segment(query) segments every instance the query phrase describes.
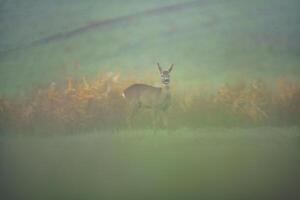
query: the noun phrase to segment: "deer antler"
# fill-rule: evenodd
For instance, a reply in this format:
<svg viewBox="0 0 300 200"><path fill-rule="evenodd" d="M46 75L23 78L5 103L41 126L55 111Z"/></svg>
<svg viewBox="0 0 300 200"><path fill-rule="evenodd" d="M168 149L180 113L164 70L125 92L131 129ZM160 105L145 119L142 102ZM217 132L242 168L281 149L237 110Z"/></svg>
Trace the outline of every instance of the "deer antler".
<svg viewBox="0 0 300 200"><path fill-rule="evenodd" d="M169 69L169 71L168 69L169 73L172 71L174 64L172 64Z"/></svg>
<svg viewBox="0 0 300 200"><path fill-rule="evenodd" d="M162 70L162 69L160 65L159 64L158 62L157 64L158 68L161 74Z"/></svg>

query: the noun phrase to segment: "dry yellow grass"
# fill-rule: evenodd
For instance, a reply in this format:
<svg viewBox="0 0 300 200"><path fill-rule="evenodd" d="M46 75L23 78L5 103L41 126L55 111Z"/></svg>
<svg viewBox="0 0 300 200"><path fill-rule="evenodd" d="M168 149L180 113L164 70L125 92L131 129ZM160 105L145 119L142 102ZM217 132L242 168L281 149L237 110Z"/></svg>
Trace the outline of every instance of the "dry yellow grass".
<svg viewBox="0 0 300 200"><path fill-rule="evenodd" d="M65 84L50 83L48 87L38 89L27 95L26 99L21 100L9 100L5 98L0 98L0 123L2 131L15 130L19 130L25 133L25 130L34 131L60 131L61 129L75 131L94 129L101 129L121 127L125 127L125 120L127 113L126 103L121 96L122 90L131 84L138 81L134 78L129 78L125 79L118 73L107 73L99 75L97 78L90 80L83 76L80 81L70 77L66 78ZM203 126L229 126L252 125L299 125L300 113L300 87L298 83L292 82L285 78L280 78L274 85L270 84L268 85L261 80L254 80L249 83L224 84L218 87L216 91L208 91L209 89L202 87L195 86L191 88L180 89L176 89L176 85L172 87L172 106L168 113L171 127L188 126L196 127ZM142 127L149 126L149 120L151 120L147 113L141 113L137 127ZM153 83L153 78L151 76L144 82Z"/></svg>

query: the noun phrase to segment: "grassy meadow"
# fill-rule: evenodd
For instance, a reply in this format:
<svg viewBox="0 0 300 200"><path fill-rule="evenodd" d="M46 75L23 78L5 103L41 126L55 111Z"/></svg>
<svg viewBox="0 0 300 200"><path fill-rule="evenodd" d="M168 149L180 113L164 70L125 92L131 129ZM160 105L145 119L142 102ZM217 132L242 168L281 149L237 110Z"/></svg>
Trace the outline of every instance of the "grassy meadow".
<svg viewBox="0 0 300 200"><path fill-rule="evenodd" d="M0 194L8 199L203 199L297 199L299 195L299 151L300 139L299 128L294 127L286 128L262 127L245 129L233 128L208 128L194 129L182 128L172 132L160 131L154 134L152 130L121 131L117 132L91 132L83 134L72 135L35 137L37 136L2 137L0 141L1 147L1 179L3 192Z"/></svg>
<svg viewBox="0 0 300 200"><path fill-rule="evenodd" d="M46 0L34 1L0 0L0 200L104 199L154 199L158 200L173 199L247 199L251 200L300 199L300 175L300 38L299 13L300 3L296 0L257 0L251 1L241 0L195 0L147 0L92 0L88 1ZM168 126L161 124L154 130L150 110L143 110L139 112L130 130L125 122L130 109L120 94L124 89L134 83L144 83L160 87L160 77L156 65L157 61L165 68L175 64L171 76L171 106L166 115L169 120Z"/></svg>

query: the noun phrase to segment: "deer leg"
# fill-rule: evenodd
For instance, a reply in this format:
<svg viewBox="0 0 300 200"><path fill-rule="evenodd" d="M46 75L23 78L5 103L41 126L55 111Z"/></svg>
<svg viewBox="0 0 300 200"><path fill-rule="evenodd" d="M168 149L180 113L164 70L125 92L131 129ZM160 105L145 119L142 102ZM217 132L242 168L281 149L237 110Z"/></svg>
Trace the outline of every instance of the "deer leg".
<svg viewBox="0 0 300 200"><path fill-rule="evenodd" d="M133 125L133 121L137 113L139 108L139 104L136 102L134 103L132 103L130 107L129 113L127 119L127 123L129 128L132 129Z"/></svg>
<svg viewBox="0 0 300 200"><path fill-rule="evenodd" d="M162 114L162 120L164 128L168 129L169 125L169 121L167 115L166 111L165 113L164 111Z"/></svg>
<svg viewBox="0 0 300 200"><path fill-rule="evenodd" d="M164 120L163 118L164 123L164 126L167 132L167 134L171 134L170 126L169 121L169 119L167 114L168 114L165 110L164 115Z"/></svg>
<svg viewBox="0 0 300 200"><path fill-rule="evenodd" d="M153 110L152 123L154 124L152 124L154 132L156 133L157 129L159 114L158 116L158 111L157 110Z"/></svg>

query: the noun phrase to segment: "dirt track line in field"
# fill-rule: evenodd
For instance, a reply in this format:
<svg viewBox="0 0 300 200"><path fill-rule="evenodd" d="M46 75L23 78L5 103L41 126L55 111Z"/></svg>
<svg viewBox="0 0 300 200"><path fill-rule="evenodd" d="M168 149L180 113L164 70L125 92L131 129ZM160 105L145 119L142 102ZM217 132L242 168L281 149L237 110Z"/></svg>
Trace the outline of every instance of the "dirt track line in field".
<svg viewBox="0 0 300 200"><path fill-rule="evenodd" d="M201 1L197 0L191 2L181 3L160 7L139 12L132 14L127 15L113 18L100 20L74 29L70 31L61 32L34 41L28 44L11 48L0 52L3 55L12 52L36 46L44 45L53 42L68 39L77 35L85 33L89 31L114 25L119 24L140 18L152 16L159 16L188 9L193 7L203 5L200 3L204 3L207 1Z"/></svg>

